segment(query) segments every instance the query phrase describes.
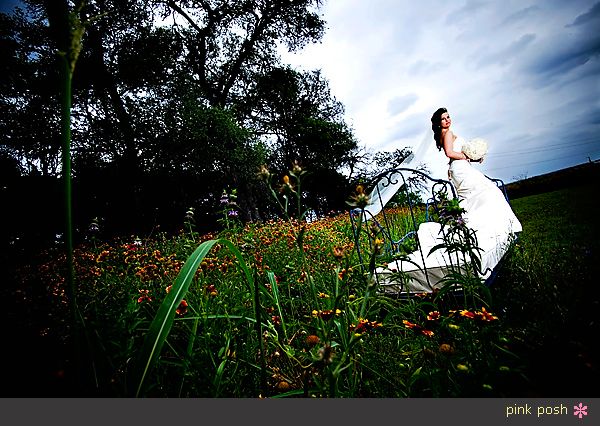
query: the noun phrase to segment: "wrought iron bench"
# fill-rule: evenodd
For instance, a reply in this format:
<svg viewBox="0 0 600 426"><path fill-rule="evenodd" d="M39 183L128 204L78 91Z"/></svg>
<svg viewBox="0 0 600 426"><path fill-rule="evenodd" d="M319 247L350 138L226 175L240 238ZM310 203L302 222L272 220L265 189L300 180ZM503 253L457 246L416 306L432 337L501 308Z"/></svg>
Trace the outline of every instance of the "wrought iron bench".
<svg viewBox="0 0 600 426"><path fill-rule="evenodd" d="M352 209L349 213L356 249L363 272L371 272L372 278L377 284L380 292L398 294L429 293L443 286L445 276L461 262L453 264L452 255L442 260L441 249L431 251L431 247L422 247L418 232L431 232L443 234L442 227L436 223L444 213L449 201L457 200L456 190L450 181L442 179L436 179L419 170L408 168L393 168L375 177L367 186L370 190L370 201L368 205ZM404 205L402 215L391 215L388 202L398 191L403 195ZM411 195L418 186L417 181L424 182L430 189L430 193L424 203L416 201ZM500 266L500 261L493 270L479 271L479 276L488 287L495 279ZM503 180L487 177L501 190L508 202L508 196ZM435 257L437 263L430 260ZM414 262L407 262L411 257Z"/></svg>

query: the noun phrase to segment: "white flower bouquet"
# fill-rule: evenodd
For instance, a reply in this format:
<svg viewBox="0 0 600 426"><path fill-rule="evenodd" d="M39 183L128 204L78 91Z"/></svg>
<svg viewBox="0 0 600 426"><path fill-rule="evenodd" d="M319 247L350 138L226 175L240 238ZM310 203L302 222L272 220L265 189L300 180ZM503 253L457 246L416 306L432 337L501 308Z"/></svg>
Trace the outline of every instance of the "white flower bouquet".
<svg viewBox="0 0 600 426"><path fill-rule="evenodd" d="M487 141L481 138L474 138L465 143L462 147L462 151L470 160L477 161L483 161L484 156L487 154L488 146Z"/></svg>

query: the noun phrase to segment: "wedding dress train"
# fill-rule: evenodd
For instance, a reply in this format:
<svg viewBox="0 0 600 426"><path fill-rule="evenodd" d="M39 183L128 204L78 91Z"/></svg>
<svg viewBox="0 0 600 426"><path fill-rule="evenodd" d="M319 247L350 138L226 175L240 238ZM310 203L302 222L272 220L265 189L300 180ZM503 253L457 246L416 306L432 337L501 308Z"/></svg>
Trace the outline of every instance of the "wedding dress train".
<svg viewBox="0 0 600 426"><path fill-rule="evenodd" d="M470 162L466 160L452 160L449 169L449 177L457 192L461 207L466 210L463 216L468 227L475 231L481 262L481 278L487 279L507 250L514 234L522 230L522 226L499 188ZM447 274L451 264L456 265L455 255L451 260L447 252L442 249L429 254L430 250L436 245L443 243L442 225L434 222L425 222L420 225L417 231L417 238L422 250L409 254L409 261L394 261L384 268L378 268L377 275L380 284L385 292L407 291L412 292L429 292L442 285L441 281ZM398 281L396 271L405 271L411 279L407 286L401 286ZM454 150L460 152L464 139L458 137L454 143Z"/></svg>

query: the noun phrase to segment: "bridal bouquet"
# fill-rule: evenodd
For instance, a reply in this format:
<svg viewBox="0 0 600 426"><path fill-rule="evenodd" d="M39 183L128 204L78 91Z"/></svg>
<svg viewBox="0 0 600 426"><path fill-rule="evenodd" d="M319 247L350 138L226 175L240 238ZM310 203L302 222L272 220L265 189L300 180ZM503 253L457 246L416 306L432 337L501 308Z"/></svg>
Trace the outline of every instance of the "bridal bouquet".
<svg viewBox="0 0 600 426"><path fill-rule="evenodd" d="M483 158L486 154L488 149L487 141L481 138L474 138L469 141L462 146L462 151L468 158L472 160L477 161L483 160Z"/></svg>

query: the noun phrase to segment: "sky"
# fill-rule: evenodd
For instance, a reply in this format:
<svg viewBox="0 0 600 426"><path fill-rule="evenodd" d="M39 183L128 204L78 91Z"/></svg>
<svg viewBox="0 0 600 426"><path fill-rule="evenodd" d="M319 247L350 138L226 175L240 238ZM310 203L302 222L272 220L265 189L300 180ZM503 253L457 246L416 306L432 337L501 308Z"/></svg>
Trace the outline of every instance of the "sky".
<svg viewBox="0 0 600 426"><path fill-rule="evenodd" d="M16 6L22 3L18 0L0 0L0 12L10 13L14 8Z"/></svg>
<svg viewBox="0 0 600 426"><path fill-rule="evenodd" d="M332 93L345 107L347 123L352 127L360 144L373 151L389 151L404 147L433 146L430 117L439 106L449 108L454 133L467 139L481 137L488 141L488 155L480 168L486 174L509 182L600 159L600 2L580 0L494 0L490 1L390 0L328 0L320 12L328 25L322 43L308 46L296 54L282 53L282 60L300 70L320 69L329 82ZM428 149L426 165L438 175L447 169L447 159L435 149Z"/></svg>
<svg viewBox="0 0 600 426"><path fill-rule="evenodd" d="M600 1L594 0L325 0L320 12L328 25L322 43L309 45L296 54L281 51L283 61L300 70L320 69L329 82L332 93L345 107L347 123L352 127L360 145L372 151L391 151L397 148L411 147L427 158L426 164L435 177L443 177L448 166L445 157L434 149L430 117L439 106L449 108L454 133L467 139L479 137L488 140L489 152L483 164L477 166L488 175L509 182L600 159ZM0 0L0 10L11 10L18 0Z"/></svg>

